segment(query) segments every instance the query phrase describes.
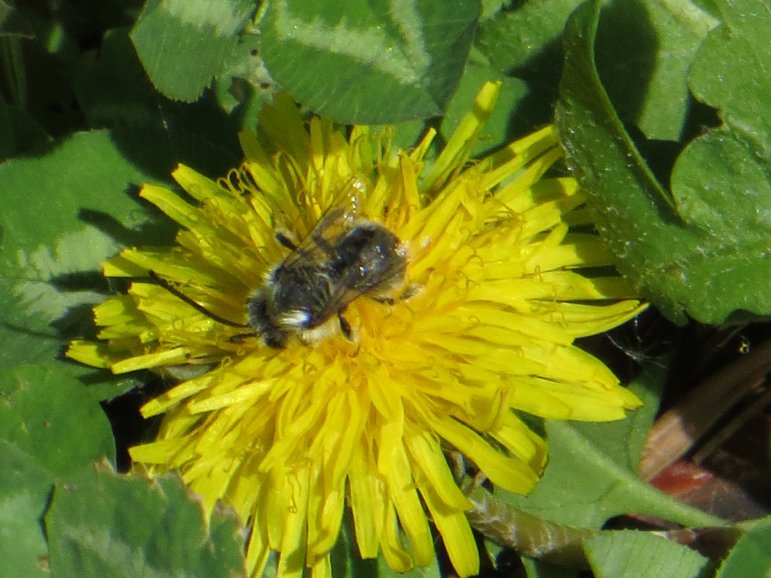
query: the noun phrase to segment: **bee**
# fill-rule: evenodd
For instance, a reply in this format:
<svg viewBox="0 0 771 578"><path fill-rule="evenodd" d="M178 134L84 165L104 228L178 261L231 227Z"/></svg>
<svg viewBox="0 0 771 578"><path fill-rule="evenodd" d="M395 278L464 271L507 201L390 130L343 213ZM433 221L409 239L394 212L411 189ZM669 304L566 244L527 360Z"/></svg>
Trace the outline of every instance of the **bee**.
<svg viewBox="0 0 771 578"><path fill-rule="evenodd" d="M306 344L315 343L335 329L329 324L336 316L342 334L351 341L353 330L343 314L352 301L363 296L385 303L393 302L389 295L403 282L407 261L406 249L398 237L381 224L358 217L358 200L354 194L355 184L342 195L343 202L338 201L319 220L301 243L296 244L285 234L278 232L275 239L291 252L266 273L263 283L246 300L247 324L237 324L210 314L212 318L226 324L250 329L270 348L283 349L293 335ZM202 307L181 294L176 288L166 287L200 311Z"/></svg>
<svg viewBox="0 0 771 578"><path fill-rule="evenodd" d="M296 247L285 235L277 234L277 240L291 250L290 254L267 274L263 286L257 289L247 301L249 323L270 347L283 348L291 335L298 335L304 342L314 342L324 335L326 322L336 315L343 335L350 339L352 335L351 328L343 315L348 304L361 295L386 302L392 289L402 282L406 265L406 253L400 240L390 231L378 223L356 218L352 211L336 207L323 216L300 245Z"/></svg>

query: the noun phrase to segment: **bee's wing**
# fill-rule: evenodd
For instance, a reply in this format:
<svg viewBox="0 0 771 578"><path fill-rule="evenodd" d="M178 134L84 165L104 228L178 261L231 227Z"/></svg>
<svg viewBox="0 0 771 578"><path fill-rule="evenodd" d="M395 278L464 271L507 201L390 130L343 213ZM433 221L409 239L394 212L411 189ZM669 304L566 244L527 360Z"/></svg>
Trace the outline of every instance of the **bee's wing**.
<svg viewBox="0 0 771 578"><path fill-rule="evenodd" d="M373 298L387 300L387 291L393 288L394 284L402 280L406 264L401 260L394 260L387 269L380 271L376 274L374 272L368 275L366 285L344 277L335 285L334 289L324 304L323 309L318 312L318 319L327 319L343 311L348 304L359 297L366 294ZM351 276L355 275L355 270L348 272Z"/></svg>
<svg viewBox="0 0 771 578"><path fill-rule="evenodd" d="M293 263L327 263L334 255L334 246L337 239L348 229L352 226L359 213L360 202L359 195L364 190L364 183L359 177L353 177L336 197L330 206L295 250L284 261L284 266L291 267Z"/></svg>

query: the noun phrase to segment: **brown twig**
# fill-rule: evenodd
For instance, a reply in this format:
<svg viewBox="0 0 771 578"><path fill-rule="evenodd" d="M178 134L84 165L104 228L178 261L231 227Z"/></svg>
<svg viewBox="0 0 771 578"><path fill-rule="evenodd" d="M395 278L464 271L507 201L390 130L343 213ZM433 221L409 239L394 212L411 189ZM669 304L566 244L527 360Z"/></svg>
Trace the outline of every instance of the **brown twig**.
<svg viewBox="0 0 771 578"><path fill-rule="evenodd" d="M677 405L666 412L659 418L651 429L639 466L641 478L650 480L672 463L684 455L704 433L710 429L748 393L758 386L771 369L771 340L767 340L756 347L748 354L728 365L720 371L704 381Z"/></svg>

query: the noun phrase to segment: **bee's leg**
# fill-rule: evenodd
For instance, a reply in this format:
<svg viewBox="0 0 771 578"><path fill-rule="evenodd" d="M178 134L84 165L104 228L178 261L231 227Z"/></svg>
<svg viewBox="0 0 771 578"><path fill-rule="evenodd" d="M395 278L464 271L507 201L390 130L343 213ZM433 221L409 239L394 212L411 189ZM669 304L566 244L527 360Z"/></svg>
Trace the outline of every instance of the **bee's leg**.
<svg viewBox="0 0 771 578"><path fill-rule="evenodd" d="M456 450L445 450L445 457L447 460L454 478L457 485L460 486L466 474L466 463L464 455L460 452Z"/></svg>
<svg viewBox="0 0 771 578"><path fill-rule="evenodd" d="M412 297L419 293L421 289L421 285L417 284L412 284L404 289L403 293L399 296L399 300L408 300Z"/></svg>
<svg viewBox="0 0 771 578"><path fill-rule="evenodd" d="M341 331L348 341L352 341L352 329L349 323L342 314L341 311L338 315Z"/></svg>
<svg viewBox="0 0 771 578"><path fill-rule="evenodd" d="M278 243L290 250L293 251L297 250L297 245L285 234L279 231L275 232L275 237Z"/></svg>
<svg viewBox="0 0 771 578"><path fill-rule="evenodd" d="M282 349L286 347L287 344L288 334L278 329L272 331L262 335L264 342L267 346L273 349Z"/></svg>
<svg viewBox="0 0 771 578"><path fill-rule="evenodd" d="M256 328L259 332L263 333L267 331L273 326L268 311L267 304L267 300L263 290L259 290L247 299L247 311L250 326Z"/></svg>
<svg viewBox="0 0 771 578"><path fill-rule="evenodd" d="M235 344L240 344L245 343L248 339L252 339L261 336L256 332L249 333L241 333L230 336L228 339L229 342Z"/></svg>
<svg viewBox="0 0 771 578"><path fill-rule="evenodd" d="M383 304L388 305L393 305L395 302L394 298L375 295L370 295L371 298L376 301Z"/></svg>
<svg viewBox="0 0 771 578"><path fill-rule="evenodd" d="M471 481L467 487L463 490L466 495L470 495L474 490L481 487L487 483L488 479L486 475L480 470L475 473L472 477Z"/></svg>
<svg viewBox="0 0 771 578"><path fill-rule="evenodd" d="M465 479L470 478L466 486L463 490L466 495L469 495L473 490L486 484L488 480L487 476L474 464L469 461L461 452L455 449L445 449L444 454L456 483L460 487L462 487Z"/></svg>
<svg viewBox="0 0 771 578"><path fill-rule="evenodd" d="M276 325L268 310L268 302L264 290L259 290L252 295L247 301L247 309L249 321L249 326L256 330L255 335L259 335L267 346L276 349L281 349L285 347L288 339L288 333Z"/></svg>
<svg viewBox="0 0 771 578"><path fill-rule="evenodd" d="M386 305L393 305L398 301L408 300L419 292L420 286L416 284L412 284L405 289L399 296L395 298L391 297L386 294L371 293L366 295L373 300Z"/></svg>

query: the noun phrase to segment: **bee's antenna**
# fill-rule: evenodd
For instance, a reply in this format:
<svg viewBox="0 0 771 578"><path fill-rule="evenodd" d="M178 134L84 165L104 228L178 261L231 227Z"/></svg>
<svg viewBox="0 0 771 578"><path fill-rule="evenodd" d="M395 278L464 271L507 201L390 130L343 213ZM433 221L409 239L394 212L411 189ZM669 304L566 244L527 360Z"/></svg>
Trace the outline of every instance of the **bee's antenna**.
<svg viewBox="0 0 771 578"><path fill-rule="evenodd" d="M224 318L210 311L183 293L168 281L162 278L155 272L150 270L147 275L157 284L201 313L219 323L232 327L244 329L249 327L248 325L234 322Z"/></svg>
<svg viewBox="0 0 771 578"><path fill-rule="evenodd" d="M345 338L351 341L353 340L352 333L352 329L350 324L347 319L343 316L342 312L338 312L338 317L341 331Z"/></svg>

